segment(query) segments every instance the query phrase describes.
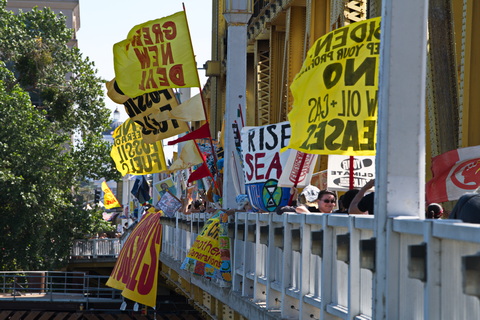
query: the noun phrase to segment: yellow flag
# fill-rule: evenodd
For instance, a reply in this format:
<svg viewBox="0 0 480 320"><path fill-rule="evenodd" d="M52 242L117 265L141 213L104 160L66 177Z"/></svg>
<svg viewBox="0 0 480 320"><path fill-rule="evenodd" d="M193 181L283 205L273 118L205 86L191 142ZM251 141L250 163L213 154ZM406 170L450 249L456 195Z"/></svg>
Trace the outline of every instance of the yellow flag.
<svg viewBox="0 0 480 320"><path fill-rule="evenodd" d="M185 12L182 11L160 19L149 21L134 27L130 30L127 39L115 44L113 48L115 75L120 88L128 97L136 97L146 93L168 88L199 87L199 80Z"/></svg>
<svg viewBox="0 0 480 320"><path fill-rule="evenodd" d="M109 209L117 207L121 207L121 205L118 201L113 193L104 180L101 185L102 189L102 190L104 193L104 205L106 209Z"/></svg>
<svg viewBox="0 0 480 320"><path fill-rule="evenodd" d="M189 168L195 165L202 163L203 159L195 145L195 140L187 140L183 146L179 156L172 164L169 168L167 172L172 172L180 170Z"/></svg>
<svg viewBox="0 0 480 320"><path fill-rule="evenodd" d="M123 124L116 129L113 134L114 142L110 154L115 162L117 170L123 175L129 174L136 175L142 175L162 172L167 169L162 144L160 140L150 144L145 143L142 137L142 131L140 126L135 123L129 118Z"/></svg>
<svg viewBox="0 0 480 320"><path fill-rule="evenodd" d="M115 78L106 84L107 90L107 94L115 103L122 103L128 116L136 123L142 127L142 135L145 143L151 143L181 134L189 130L188 123L180 119L171 119L170 112L177 109L179 106L175 94L171 88L161 90L144 94L135 98L131 98L123 94L116 82Z"/></svg>
<svg viewBox="0 0 480 320"><path fill-rule="evenodd" d="M291 136L289 145L283 149L292 148L306 153L317 154L375 155L378 96L378 81L380 34L380 17L348 25L333 31L318 39L310 49L300 71L296 76L290 87L294 100L293 108L288 115L291 126Z"/></svg>
<svg viewBox="0 0 480 320"><path fill-rule="evenodd" d="M127 239L121 250L114 268L106 284L106 285L116 289L122 290L122 295L129 299L148 306L155 307L157 295L158 271L162 231L162 226L159 222L160 212L152 212L148 211L143 217Z"/></svg>

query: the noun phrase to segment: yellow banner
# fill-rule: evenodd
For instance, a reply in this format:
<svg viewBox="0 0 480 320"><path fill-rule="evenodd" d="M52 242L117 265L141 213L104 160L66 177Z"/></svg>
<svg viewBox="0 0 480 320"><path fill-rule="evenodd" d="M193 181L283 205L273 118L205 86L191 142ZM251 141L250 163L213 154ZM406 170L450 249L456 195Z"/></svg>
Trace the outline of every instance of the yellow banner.
<svg viewBox="0 0 480 320"><path fill-rule="evenodd" d="M113 193L104 180L101 185L102 190L104 193L104 207L107 209L109 209L117 207L121 207L121 205L118 201Z"/></svg>
<svg viewBox="0 0 480 320"><path fill-rule="evenodd" d="M127 39L115 44L113 48L115 75L120 88L128 97L136 97L146 93L168 88L199 87L198 74L185 13L182 11L160 19L145 22L132 28L129 33Z"/></svg>
<svg viewBox="0 0 480 320"><path fill-rule="evenodd" d="M187 257L191 258L210 265L220 270L222 263L220 252L219 241L219 229L220 213L217 213L211 218L207 221L201 232L197 237L195 241L189 251Z"/></svg>
<svg viewBox="0 0 480 320"><path fill-rule="evenodd" d="M170 117L172 111L178 109L179 107L175 94L171 88L144 94L134 98L131 98L123 94L116 82L116 78L106 83L107 90L107 94L114 102L123 104L127 115L137 124L141 126L143 139L145 143L151 143L181 134L189 130L189 125L184 121L200 120L204 119L192 119L186 120Z"/></svg>
<svg viewBox="0 0 480 320"><path fill-rule="evenodd" d="M307 153L318 154L371 155L375 155L378 99L378 81L380 34L380 17L348 25L333 31L318 39L310 49L300 71L296 76L290 87L294 98L293 108L288 115L292 131L289 145L287 147Z"/></svg>
<svg viewBox="0 0 480 320"><path fill-rule="evenodd" d="M106 284L111 287L122 291L122 295L129 299L154 308L156 304L159 258L162 232L162 228L159 222L161 212L153 213L148 211L127 239L121 250L114 268Z"/></svg>
<svg viewBox="0 0 480 320"><path fill-rule="evenodd" d="M131 119L127 119L123 124L116 129L113 134L114 142L110 154L115 162L117 170L123 175L129 174L136 175L142 175L162 172L167 169L162 145L161 141L157 141L151 144L145 143L142 137L142 131L140 126L134 123Z"/></svg>

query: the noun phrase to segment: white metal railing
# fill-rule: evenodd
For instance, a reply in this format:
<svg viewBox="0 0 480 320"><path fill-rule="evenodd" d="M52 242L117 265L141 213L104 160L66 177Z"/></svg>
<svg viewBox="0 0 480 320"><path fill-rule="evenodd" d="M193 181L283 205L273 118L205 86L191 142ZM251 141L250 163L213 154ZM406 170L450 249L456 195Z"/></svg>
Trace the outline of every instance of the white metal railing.
<svg viewBox="0 0 480 320"><path fill-rule="evenodd" d="M70 301L82 302L87 309L89 301L101 299L122 301L119 291L105 285L109 276L89 275L84 272L41 271L0 271L0 300L45 301L55 301L59 302Z"/></svg>
<svg viewBox="0 0 480 320"><path fill-rule="evenodd" d="M89 258L108 257L118 257L122 244L121 239L117 238L107 238L103 239L99 238L100 239L93 239L75 240L71 249L71 257L82 258L91 259Z"/></svg>
<svg viewBox="0 0 480 320"><path fill-rule="evenodd" d="M228 296L218 283L189 273L179 268L199 230L196 226L197 222L209 216L194 214L162 222L164 226L162 251L160 261L177 271L179 275L246 317L260 319L280 318L291 319L372 319L373 309L378 307L374 301L375 259L374 216L352 216L336 214L269 214L237 213L229 226L232 246L232 283ZM480 225L462 223L456 220L424 220L402 217L388 219L389 261L381 261L389 267L388 291L383 302L388 310L389 319L480 319Z"/></svg>

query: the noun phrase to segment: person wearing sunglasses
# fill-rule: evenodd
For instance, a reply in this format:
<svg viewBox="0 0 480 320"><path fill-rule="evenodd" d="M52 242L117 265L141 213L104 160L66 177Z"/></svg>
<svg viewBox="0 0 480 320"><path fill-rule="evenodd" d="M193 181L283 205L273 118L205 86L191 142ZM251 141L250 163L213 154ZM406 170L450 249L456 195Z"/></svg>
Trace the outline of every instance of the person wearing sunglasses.
<svg viewBox="0 0 480 320"><path fill-rule="evenodd" d="M312 199L312 201L316 201L317 206L307 206L303 204L296 207L295 210L298 213L314 213L318 212L323 213L332 213L334 208L336 204L336 194L329 190L322 190L318 192L316 199Z"/></svg>
<svg viewBox="0 0 480 320"><path fill-rule="evenodd" d="M336 205L337 200L336 195L335 193L329 190L322 190L318 195L318 200L317 200L319 212L324 213L332 213Z"/></svg>

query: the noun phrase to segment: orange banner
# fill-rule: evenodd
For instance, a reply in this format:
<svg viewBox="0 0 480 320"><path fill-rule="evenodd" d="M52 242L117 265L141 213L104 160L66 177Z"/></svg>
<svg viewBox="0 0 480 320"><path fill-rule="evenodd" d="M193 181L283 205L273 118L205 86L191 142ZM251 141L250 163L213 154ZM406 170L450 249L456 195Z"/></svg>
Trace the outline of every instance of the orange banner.
<svg viewBox="0 0 480 320"><path fill-rule="evenodd" d="M156 304L158 273L159 257L160 252L162 229L159 219L161 214L160 212L147 212L130 235L122 248L114 268L106 284L111 287L117 289L122 290L122 295L129 299L154 308Z"/></svg>

